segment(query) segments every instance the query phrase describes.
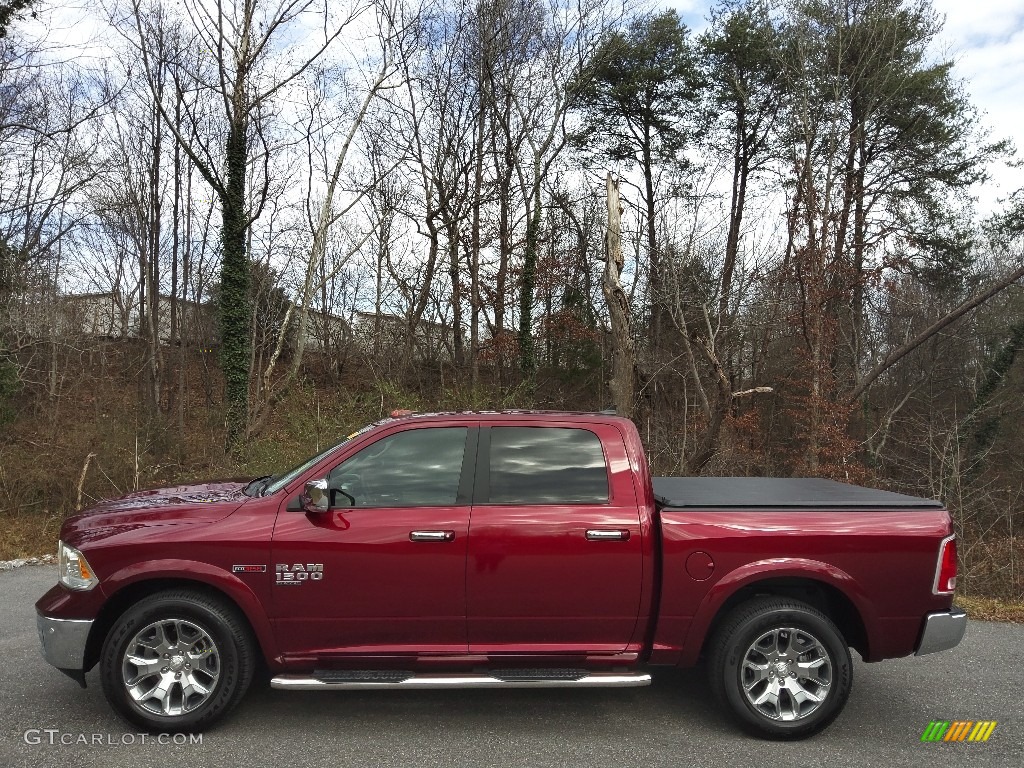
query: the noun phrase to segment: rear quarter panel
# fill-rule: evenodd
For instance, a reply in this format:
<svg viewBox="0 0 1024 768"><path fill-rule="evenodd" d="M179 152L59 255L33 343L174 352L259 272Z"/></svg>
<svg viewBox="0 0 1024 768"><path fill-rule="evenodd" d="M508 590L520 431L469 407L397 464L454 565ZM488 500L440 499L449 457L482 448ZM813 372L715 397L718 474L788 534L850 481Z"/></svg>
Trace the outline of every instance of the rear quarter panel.
<svg viewBox="0 0 1024 768"><path fill-rule="evenodd" d="M695 663L707 632L720 608L737 590L771 578L809 578L839 589L857 608L867 633L867 661L873 661L912 654L926 612L949 609L952 597L932 595L939 543L952 530L948 513L940 509L888 510L833 510L667 509L659 511L663 554L659 617L652 645L651 662L687 665ZM714 561L713 569L702 571L692 566L707 558L693 553L706 553Z"/></svg>

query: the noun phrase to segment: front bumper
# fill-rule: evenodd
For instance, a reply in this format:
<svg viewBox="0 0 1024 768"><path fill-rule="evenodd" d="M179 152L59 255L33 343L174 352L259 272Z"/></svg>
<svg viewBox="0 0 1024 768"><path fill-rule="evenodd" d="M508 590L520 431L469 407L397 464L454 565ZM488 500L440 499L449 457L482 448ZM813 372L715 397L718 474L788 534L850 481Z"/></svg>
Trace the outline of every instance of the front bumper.
<svg viewBox="0 0 1024 768"><path fill-rule="evenodd" d="M963 638L967 627L967 613L962 610L955 607L948 611L930 613L925 617L923 630L915 652L918 656L950 649L959 644Z"/></svg>
<svg viewBox="0 0 1024 768"><path fill-rule="evenodd" d="M47 662L82 683L84 676L84 669L86 648L93 621L74 619L57 619L37 613L37 624L41 645L42 655Z"/></svg>

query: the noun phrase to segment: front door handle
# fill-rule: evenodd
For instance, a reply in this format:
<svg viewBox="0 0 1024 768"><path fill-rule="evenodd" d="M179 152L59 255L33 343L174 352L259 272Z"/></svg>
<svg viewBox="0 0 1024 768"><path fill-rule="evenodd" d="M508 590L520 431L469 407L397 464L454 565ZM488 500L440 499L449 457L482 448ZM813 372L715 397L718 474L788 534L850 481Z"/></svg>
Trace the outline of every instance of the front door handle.
<svg viewBox="0 0 1024 768"><path fill-rule="evenodd" d="M590 529L586 531L586 539L592 541L609 541L616 540L623 541L628 540L630 535L628 530L614 529Z"/></svg>
<svg viewBox="0 0 1024 768"><path fill-rule="evenodd" d="M450 541L455 538L455 532L443 530L424 530L420 531L411 531L409 535L410 540L416 542L433 542Z"/></svg>

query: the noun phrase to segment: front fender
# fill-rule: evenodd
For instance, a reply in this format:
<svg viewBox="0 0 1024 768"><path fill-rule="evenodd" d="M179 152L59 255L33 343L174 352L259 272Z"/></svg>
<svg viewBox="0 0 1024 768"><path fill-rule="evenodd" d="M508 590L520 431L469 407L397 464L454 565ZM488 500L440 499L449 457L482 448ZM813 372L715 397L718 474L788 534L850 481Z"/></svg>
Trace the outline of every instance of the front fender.
<svg viewBox="0 0 1024 768"><path fill-rule="evenodd" d="M134 563L104 577L100 586L107 600L116 600L125 590L148 581L196 582L208 586L221 593L234 602L247 618L255 634L264 656L268 661L279 656L270 621L262 602L250 586L232 573L204 562L181 559L164 559Z"/></svg>

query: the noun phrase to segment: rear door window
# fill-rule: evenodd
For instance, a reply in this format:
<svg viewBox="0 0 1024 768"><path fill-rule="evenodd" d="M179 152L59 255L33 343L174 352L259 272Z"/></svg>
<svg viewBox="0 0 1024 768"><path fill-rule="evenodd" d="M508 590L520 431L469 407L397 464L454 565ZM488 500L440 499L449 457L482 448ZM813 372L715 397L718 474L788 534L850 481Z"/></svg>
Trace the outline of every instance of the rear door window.
<svg viewBox="0 0 1024 768"><path fill-rule="evenodd" d="M605 504L609 497L608 474L601 442L596 434L586 429L550 427L492 427L490 431L489 476L489 504Z"/></svg>

